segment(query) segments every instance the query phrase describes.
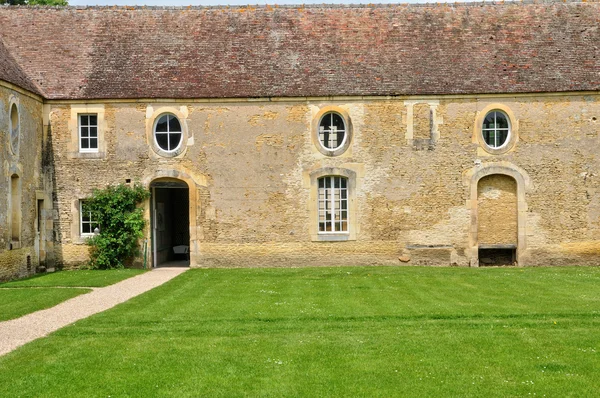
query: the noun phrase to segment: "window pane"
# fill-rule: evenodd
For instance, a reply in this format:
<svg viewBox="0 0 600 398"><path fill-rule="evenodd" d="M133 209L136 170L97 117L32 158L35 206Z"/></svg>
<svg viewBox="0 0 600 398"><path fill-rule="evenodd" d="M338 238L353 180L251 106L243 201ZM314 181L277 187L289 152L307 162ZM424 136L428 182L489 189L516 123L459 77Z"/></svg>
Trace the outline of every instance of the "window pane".
<svg viewBox="0 0 600 398"><path fill-rule="evenodd" d="M92 231L91 226L89 223L82 223L81 228L82 235L83 234L88 234L93 233L93 229Z"/></svg>
<svg viewBox="0 0 600 398"><path fill-rule="evenodd" d="M181 132L181 126L179 121L175 116L171 115L169 115L169 131L172 132Z"/></svg>
<svg viewBox="0 0 600 398"><path fill-rule="evenodd" d="M97 137L97 127L90 127L89 130L89 136L92 137Z"/></svg>
<svg viewBox="0 0 600 398"><path fill-rule="evenodd" d="M83 127L83 125L87 125L89 124L88 121L88 115L81 115L80 118L81 121L80 122Z"/></svg>
<svg viewBox="0 0 600 398"><path fill-rule="evenodd" d="M179 133L174 133L176 134L171 133L170 135L169 133L169 150L173 150L177 148L179 145L181 141L182 135Z"/></svg>
<svg viewBox="0 0 600 398"><path fill-rule="evenodd" d="M492 129L495 127L494 116L495 112L491 112L486 116L483 124L483 128L486 129Z"/></svg>
<svg viewBox="0 0 600 398"><path fill-rule="evenodd" d="M496 122L497 128L508 129L509 127L508 121L506 117L503 113L497 112L496 113Z"/></svg>
<svg viewBox="0 0 600 398"><path fill-rule="evenodd" d="M97 138L94 138L90 139L89 149L97 149L98 147L98 142Z"/></svg>
<svg viewBox="0 0 600 398"><path fill-rule="evenodd" d="M508 138L508 130L500 130L497 132L498 146L500 146L504 145L504 144Z"/></svg>
<svg viewBox="0 0 600 398"><path fill-rule="evenodd" d="M84 137L88 137L89 135L89 131L88 127L81 127L81 136Z"/></svg>
<svg viewBox="0 0 600 398"><path fill-rule="evenodd" d="M84 149L88 149L89 147L89 139L85 138L82 138L81 141L81 148Z"/></svg>
<svg viewBox="0 0 600 398"><path fill-rule="evenodd" d="M325 179L323 178L319 178L318 180L319 188L324 188L325 184Z"/></svg>
<svg viewBox="0 0 600 398"><path fill-rule="evenodd" d="M344 141L345 133L344 131L339 131L337 132L336 143L335 148L339 147L343 142Z"/></svg>
<svg viewBox="0 0 600 398"><path fill-rule="evenodd" d="M160 148L164 150L168 150L168 134L155 134L157 143Z"/></svg>
<svg viewBox="0 0 600 398"><path fill-rule="evenodd" d="M155 130L157 132L167 132L167 122L168 118L167 115L164 115L160 117Z"/></svg>
<svg viewBox="0 0 600 398"><path fill-rule="evenodd" d="M332 113L332 125L336 127L336 130L340 130L344 131L345 129L345 125L343 119L340 115Z"/></svg>
<svg viewBox="0 0 600 398"><path fill-rule="evenodd" d="M95 126L97 126L97 115L89 115L89 124Z"/></svg>

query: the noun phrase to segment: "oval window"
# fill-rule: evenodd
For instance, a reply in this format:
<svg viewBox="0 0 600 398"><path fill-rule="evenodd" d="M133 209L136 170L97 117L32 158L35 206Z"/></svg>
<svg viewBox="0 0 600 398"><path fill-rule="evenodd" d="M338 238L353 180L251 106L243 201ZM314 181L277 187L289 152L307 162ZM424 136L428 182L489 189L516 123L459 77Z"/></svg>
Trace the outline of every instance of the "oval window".
<svg viewBox="0 0 600 398"><path fill-rule="evenodd" d="M172 152L178 149L181 144L183 135L181 125L177 117L171 114L163 114L158 118L154 128L154 133L155 141L159 148L168 152Z"/></svg>
<svg viewBox="0 0 600 398"><path fill-rule="evenodd" d="M482 128L482 133L484 141L490 148L500 148L508 142L510 137L510 122L508 116L503 112L495 110L488 113L485 117Z"/></svg>
<svg viewBox="0 0 600 398"><path fill-rule="evenodd" d="M344 118L336 112L330 112L323 115L319 123L319 141L324 148L328 150L335 150L343 146L345 142L347 134L346 133L346 124Z"/></svg>

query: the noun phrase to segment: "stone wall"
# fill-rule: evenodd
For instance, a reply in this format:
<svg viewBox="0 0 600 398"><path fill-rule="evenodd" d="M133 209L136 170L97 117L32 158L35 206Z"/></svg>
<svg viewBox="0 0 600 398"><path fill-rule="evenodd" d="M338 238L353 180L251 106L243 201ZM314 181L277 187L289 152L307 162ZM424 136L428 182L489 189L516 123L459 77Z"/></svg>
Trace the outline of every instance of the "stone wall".
<svg viewBox="0 0 600 398"><path fill-rule="evenodd" d="M352 98L330 101L315 99L209 101L146 102L110 101L86 104L51 101L47 115L51 127L56 177L56 255L65 266L76 266L85 256L84 240L79 236L78 201L108 184L140 181L147 186L156 178L168 177L183 180L190 186L190 233L192 266L302 266L368 264L477 265L477 183L486 170L513 176L516 182L518 259L520 265L595 264L600 257L600 208L597 146L600 138L600 94L546 95L437 97L420 99ZM350 238L344 241L320 241L316 229L314 174L324 170L345 170L352 176ZM325 156L314 141L315 118L326 106L348 116L353 138L343 155ZM154 119L165 111L177 115L184 126L185 147L176 157L165 157L156 152L152 134ZM513 136L506 147L492 151L481 144L481 119L489 109L501 109L511 117ZM101 151L95 155L77 153L77 113L91 111L102 113Z"/></svg>
<svg viewBox="0 0 600 398"><path fill-rule="evenodd" d="M35 96L7 84L0 86L0 281L35 273L40 261L40 254L46 260L46 249L52 246L40 241L40 235L51 241L51 234L38 234L38 199L44 201L39 203L43 215L39 218L42 222L41 229L46 227L46 218L52 220L52 212L44 210L44 206L51 207L51 200L45 195L41 164L42 154L42 101ZM18 140L11 142L11 128L17 122ZM47 223L51 227L51 220Z"/></svg>

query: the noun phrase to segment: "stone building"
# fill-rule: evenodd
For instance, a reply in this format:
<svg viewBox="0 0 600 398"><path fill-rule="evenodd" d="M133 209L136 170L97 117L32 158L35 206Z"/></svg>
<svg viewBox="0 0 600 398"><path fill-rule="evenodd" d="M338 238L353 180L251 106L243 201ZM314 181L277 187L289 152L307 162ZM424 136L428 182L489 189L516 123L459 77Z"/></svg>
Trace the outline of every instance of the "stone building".
<svg viewBox="0 0 600 398"><path fill-rule="evenodd" d="M600 155L600 4L593 2L502 3L494 4L161 8L132 7L0 8L0 279L33 272L38 265L74 267L87 260L86 238L97 228L84 203L94 189L111 184L140 182L152 192L145 205L149 259L154 266L179 259L194 267L239 266L392 265L412 264L470 266L517 263L521 265L596 264L600 258Z"/></svg>

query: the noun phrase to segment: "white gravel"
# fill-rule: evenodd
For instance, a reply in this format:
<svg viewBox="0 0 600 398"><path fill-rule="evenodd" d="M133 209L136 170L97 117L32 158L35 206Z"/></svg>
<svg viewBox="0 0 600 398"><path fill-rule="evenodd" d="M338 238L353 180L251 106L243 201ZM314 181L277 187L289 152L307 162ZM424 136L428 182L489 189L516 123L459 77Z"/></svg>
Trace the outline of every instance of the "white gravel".
<svg viewBox="0 0 600 398"><path fill-rule="evenodd" d="M16 319L0 322L0 356L10 352L23 345L34 340L45 336L65 326L92 315L109 309L138 295L154 288L185 272L188 268L171 268L156 269L103 288L96 288L91 292L70 299L51 308L35 312Z"/></svg>

